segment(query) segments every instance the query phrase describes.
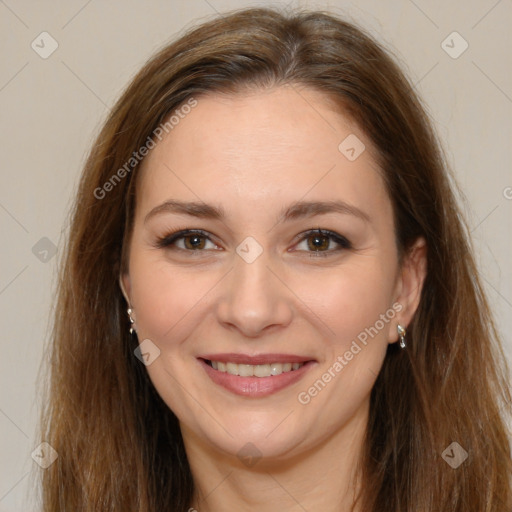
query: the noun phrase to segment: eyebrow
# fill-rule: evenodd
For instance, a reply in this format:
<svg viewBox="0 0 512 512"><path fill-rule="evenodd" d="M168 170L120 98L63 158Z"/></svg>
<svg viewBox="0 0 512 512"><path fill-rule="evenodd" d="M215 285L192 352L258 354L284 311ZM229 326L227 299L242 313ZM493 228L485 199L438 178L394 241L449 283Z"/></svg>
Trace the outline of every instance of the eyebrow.
<svg viewBox="0 0 512 512"><path fill-rule="evenodd" d="M371 218L367 213L360 209L344 201L338 200L333 201L298 201L282 209L277 218L277 223L280 223L301 218L330 213L336 213L354 216L366 222L371 223ZM171 213L191 216L199 218L218 220L222 220L226 218L225 209L221 206L216 206L207 204L203 202L188 202L176 200L168 200L152 209L145 217L144 223L156 215L164 213Z"/></svg>

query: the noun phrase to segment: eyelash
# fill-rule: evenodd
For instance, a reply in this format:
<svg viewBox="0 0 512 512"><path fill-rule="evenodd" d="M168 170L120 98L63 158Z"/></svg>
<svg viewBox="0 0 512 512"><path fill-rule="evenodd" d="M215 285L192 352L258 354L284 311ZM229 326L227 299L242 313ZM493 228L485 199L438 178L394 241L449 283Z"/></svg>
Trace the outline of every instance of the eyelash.
<svg viewBox="0 0 512 512"><path fill-rule="evenodd" d="M213 243L214 243L205 231L197 229L183 229L158 238L155 244L156 248L165 248L193 253L199 253L204 251L206 249L184 249L175 247L171 247L179 240L187 237L187 235L195 235L203 237ZM344 250L351 249L352 245L350 241L337 233L331 231L318 228L304 232L298 241L297 244L315 235L326 237L339 245L339 248L322 251L304 251L314 254L314 253L327 254Z"/></svg>

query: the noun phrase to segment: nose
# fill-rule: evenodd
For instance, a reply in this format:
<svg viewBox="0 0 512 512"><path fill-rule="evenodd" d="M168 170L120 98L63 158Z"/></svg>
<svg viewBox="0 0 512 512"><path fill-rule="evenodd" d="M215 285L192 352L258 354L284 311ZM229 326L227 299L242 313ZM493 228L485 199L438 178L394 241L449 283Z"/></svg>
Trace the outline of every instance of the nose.
<svg viewBox="0 0 512 512"><path fill-rule="evenodd" d="M293 315L293 295L286 285L285 280L278 270L272 268L265 251L252 264L235 254L234 267L224 281L217 309L217 318L226 328L238 330L243 336L254 338L266 333L284 328L291 322Z"/></svg>

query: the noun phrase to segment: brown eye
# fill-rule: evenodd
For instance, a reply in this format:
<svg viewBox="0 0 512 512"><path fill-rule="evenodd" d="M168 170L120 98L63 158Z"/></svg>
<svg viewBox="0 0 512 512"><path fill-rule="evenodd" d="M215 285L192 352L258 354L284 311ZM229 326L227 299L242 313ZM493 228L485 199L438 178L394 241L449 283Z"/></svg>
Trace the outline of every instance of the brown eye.
<svg viewBox="0 0 512 512"><path fill-rule="evenodd" d="M349 249L352 247L350 242L344 237L334 232L319 229L307 232L302 237L300 241L301 244L305 242L306 246L304 250L307 252L315 252L330 253L339 251L345 249ZM329 248L333 242L337 248Z"/></svg>
<svg viewBox="0 0 512 512"><path fill-rule="evenodd" d="M330 242L330 238L324 235L319 235L315 234L313 235L309 235L305 238L308 240L308 248L314 251L328 249Z"/></svg>
<svg viewBox="0 0 512 512"><path fill-rule="evenodd" d="M182 237L185 242L184 244L186 248L192 250L203 249L205 245L205 238L203 235L191 234L192 235L187 235Z"/></svg>
<svg viewBox="0 0 512 512"><path fill-rule="evenodd" d="M207 243L211 244L213 249L219 248L211 240L208 235L208 234L200 230L180 230L180 231L169 234L157 240L156 247L161 248L167 248L173 250L179 250L193 252L201 252L209 248L207 247Z"/></svg>

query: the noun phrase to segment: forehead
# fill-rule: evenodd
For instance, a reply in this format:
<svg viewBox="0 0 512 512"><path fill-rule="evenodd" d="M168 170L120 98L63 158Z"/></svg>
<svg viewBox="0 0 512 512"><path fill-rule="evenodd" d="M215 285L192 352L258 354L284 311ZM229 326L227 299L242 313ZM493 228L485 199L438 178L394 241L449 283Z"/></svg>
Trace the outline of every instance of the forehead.
<svg viewBox="0 0 512 512"><path fill-rule="evenodd" d="M342 114L327 97L312 89L282 86L273 89L240 93L233 95L210 94L197 97L197 103L150 152L143 162L138 185L137 201L141 213L171 197L217 204L224 203L226 211L244 208L261 208L263 200L267 207L303 199L334 200L340 198L347 201L371 203L377 210L390 206L370 142L365 135L349 117Z"/></svg>

